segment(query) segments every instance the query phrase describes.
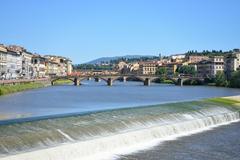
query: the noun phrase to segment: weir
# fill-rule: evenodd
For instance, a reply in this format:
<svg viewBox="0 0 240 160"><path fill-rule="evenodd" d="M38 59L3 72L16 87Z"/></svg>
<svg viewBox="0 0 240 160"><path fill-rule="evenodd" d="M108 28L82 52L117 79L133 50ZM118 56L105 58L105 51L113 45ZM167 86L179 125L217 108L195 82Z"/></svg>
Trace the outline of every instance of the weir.
<svg viewBox="0 0 240 160"><path fill-rule="evenodd" d="M18 124L19 123L0 126L0 160L39 160L54 159L61 160L84 159L100 159L99 155L103 155L104 157L119 153L124 153L127 149L136 150L135 147L140 148L145 146L152 142L156 142L170 137L202 130L212 127L240 120L239 119L239 112L228 108L211 105L204 107L195 103L194 108L190 110L188 106L179 111L179 108L172 106L164 106L170 108L168 109L161 107L151 107L131 109L125 109L93 113L85 115L29 122Z"/></svg>

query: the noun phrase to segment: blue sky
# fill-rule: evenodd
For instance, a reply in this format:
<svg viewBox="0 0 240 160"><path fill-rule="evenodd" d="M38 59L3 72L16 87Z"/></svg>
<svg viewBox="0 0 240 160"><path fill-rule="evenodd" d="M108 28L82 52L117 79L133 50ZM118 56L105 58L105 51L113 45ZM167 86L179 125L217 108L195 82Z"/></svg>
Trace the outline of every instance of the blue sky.
<svg viewBox="0 0 240 160"><path fill-rule="evenodd" d="M43 54L56 54L69 57L76 63L83 63L99 57L124 55L128 54L157 55L160 53L167 55L175 53L181 53L190 50L218 49L227 50L235 48L240 48L240 14L239 10L240 0L108 0L41 0L37 1L33 0L6 0L1 2L0 19L0 43L21 45L31 51Z"/></svg>

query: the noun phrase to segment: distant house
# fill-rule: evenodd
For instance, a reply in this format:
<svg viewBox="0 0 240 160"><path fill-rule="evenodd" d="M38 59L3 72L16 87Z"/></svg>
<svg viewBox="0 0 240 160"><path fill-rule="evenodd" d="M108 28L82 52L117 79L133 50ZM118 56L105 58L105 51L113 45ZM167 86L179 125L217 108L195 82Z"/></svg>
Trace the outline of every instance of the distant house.
<svg viewBox="0 0 240 160"><path fill-rule="evenodd" d="M172 55L171 58L171 62L176 63L180 63L184 61L186 56L185 54L175 54L177 55Z"/></svg>
<svg viewBox="0 0 240 160"><path fill-rule="evenodd" d="M46 76L46 58L43 57L39 55L35 54L36 55L33 55L32 59L33 69L34 75L32 75L36 78L42 78Z"/></svg>
<svg viewBox="0 0 240 160"><path fill-rule="evenodd" d="M7 45L0 44L0 79L19 79L17 78L25 79L38 78L45 77L50 75L65 76L72 73L73 68L72 66L72 62L70 59L60 56L48 56L44 57L38 54L33 54L25 49L25 48L20 46L14 45Z"/></svg>
<svg viewBox="0 0 240 160"><path fill-rule="evenodd" d="M0 46L0 79L4 79L5 74L6 76L7 70L7 50L4 46Z"/></svg>
<svg viewBox="0 0 240 160"><path fill-rule="evenodd" d="M23 47L15 45L10 45L6 47L8 50L9 51L18 53L21 57L22 62L20 63L22 63L21 74L19 76L22 78L28 79L32 78L33 74L33 69L32 60L33 54L29 52Z"/></svg>
<svg viewBox="0 0 240 160"><path fill-rule="evenodd" d="M222 56L215 56L213 57L208 60L204 60L198 63L197 66L197 72L198 76L203 77L205 77L214 78L218 72L223 72L224 70L224 57Z"/></svg>
<svg viewBox="0 0 240 160"><path fill-rule="evenodd" d="M21 51L22 61L22 76L27 79L31 79L32 78L34 74L33 71L34 71L33 68L32 60L33 54L29 52L25 51L23 51L22 53Z"/></svg>
<svg viewBox="0 0 240 160"><path fill-rule="evenodd" d="M171 59L183 59L187 56L184 54L174 54L176 55L171 55Z"/></svg>
<svg viewBox="0 0 240 160"><path fill-rule="evenodd" d="M51 60L46 60L46 75L51 76L57 76L58 72L58 63L50 61Z"/></svg>
<svg viewBox="0 0 240 160"><path fill-rule="evenodd" d="M165 65L165 66L167 70L167 75L174 75L176 73L177 69L178 68L183 65L181 64L183 63L169 63Z"/></svg>
<svg viewBox="0 0 240 160"><path fill-rule="evenodd" d="M72 61L71 60L66 58L65 63L66 61L67 69L67 75L71 75L73 70Z"/></svg>
<svg viewBox="0 0 240 160"><path fill-rule="evenodd" d="M229 80L230 76L231 77L232 72L239 70L240 70L240 52L233 52L235 53L229 54L227 57L226 55L224 63L225 71L224 69L225 74ZM236 49L234 50L236 51Z"/></svg>
<svg viewBox="0 0 240 160"><path fill-rule="evenodd" d="M72 72L72 61L69 59L65 57L59 56L49 55L45 55L47 56L43 56L50 62L53 62L57 64L58 64L58 70L57 75L59 76L63 76L70 75Z"/></svg>
<svg viewBox="0 0 240 160"><path fill-rule="evenodd" d="M152 75L156 74L157 64L156 62L148 61L144 62L140 62L139 65L139 72L138 70L139 74L146 75Z"/></svg>
<svg viewBox="0 0 240 160"><path fill-rule="evenodd" d="M126 62L122 61L119 62L119 63L115 65L114 70L115 70L121 73L125 73L129 72L128 65Z"/></svg>
<svg viewBox="0 0 240 160"><path fill-rule="evenodd" d="M138 71L140 66L139 63L136 62L134 63L135 62L129 64L130 73L132 73L137 74L137 70Z"/></svg>
<svg viewBox="0 0 240 160"><path fill-rule="evenodd" d="M6 56L7 64L7 73L5 75L5 79L16 79L21 77L22 71L22 58L20 54L20 53L13 51L8 50L7 53L7 58Z"/></svg>
<svg viewBox="0 0 240 160"><path fill-rule="evenodd" d="M208 60L210 58L207 56L201 56L191 55L193 56L188 56L187 59L188 62L191 63L197 63L204 60Z"/></svg>

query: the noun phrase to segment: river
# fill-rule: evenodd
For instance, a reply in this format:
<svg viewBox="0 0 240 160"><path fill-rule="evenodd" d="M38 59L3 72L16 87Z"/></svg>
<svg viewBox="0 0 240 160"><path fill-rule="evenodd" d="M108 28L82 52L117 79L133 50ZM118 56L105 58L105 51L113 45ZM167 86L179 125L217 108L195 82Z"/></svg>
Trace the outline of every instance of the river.
<svg viewBox="0 0 240 160"><path fill-rule="evenodd" d="M163 141L173 138L189 135L219 126L228 124L239 121L239 112L227 106L214 104L206 102L187 102L190 101L213 97L239 95L240 89L235 89L200 86L180 86L157 84L150 86L143 86L143 84L138 82L115 82L113 86L109 87L103 82L98 83L91 81L84 81L82 86L74 86L70 85L56 86L22 92L10 95L0 97L0 112L2 116L0 123L0 160L44 160L48 159L55 160L95 159L112 159L116 158L133 159L163 159L169 160L173 157L160 154L156 154L153 150L161 150L161 147L155 147L158 149L149 150L150 147L158 145ZM166 149L170 153L177 149L166 144ZM134 153L139 150L144 150L146 154ZM188 148L181 148L186 151ZM180 142L176 140L176 145ZM131 154L126 156L121 155ZM186 154L189 152L182 152Z"/></svg>
<svg viewBox="0 0 240 160"><path fill-rule="evenodd" d="M97 83L93 81L84 81L82 86L75 86L71 85L63 86L56 86L33 90L22 92L0 97L0 113L7 118L15 118L30 117L51 115L71 113L82 113L91 111L95 111L128 107L134 107L158 104L174 102L196 100L204 98L238 95L240 95L240 89L234 89L218 87L196 86L181 86L158 84L153 84L150 86L143 86L142 82L129 82L125 83L121 82L114 82L114 85L110 87L104 82Z"/></svg>

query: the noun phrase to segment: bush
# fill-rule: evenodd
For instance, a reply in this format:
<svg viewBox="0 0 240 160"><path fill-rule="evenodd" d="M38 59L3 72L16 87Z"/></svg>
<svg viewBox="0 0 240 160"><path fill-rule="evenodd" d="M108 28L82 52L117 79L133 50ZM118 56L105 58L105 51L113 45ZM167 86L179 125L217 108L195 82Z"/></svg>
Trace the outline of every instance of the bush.
<svg viewBox="0 0 240 160"><path fill-rule="evenodd" d="M188 66L184 65L184 66L179 67L177 70L178 73L191 75L195 75L196 73L195 67L193 66Z"/></svg>
<svg viewBox="0 0 240 160"><path fill-rule="evenodd" d="M230 80L229 85L231 87L236 88L240 88L240 71L237 71L233 73Z"/></svg>
<svg viewBox="0 0 240 160"><path fill-rule="evenodd" d="M173 84L174 82L171 80L165 80L161 83L169 84Z"/></svg>
<svg viewBox="0 0 240 160"><path fill-rule="evenodd" d="M186 80L185 82L184 80L184 85L202 85L202 82L197 80Z"/></svg>
<svg viewBox="0 0 240 160"><path fill-rule="evenodd" d="M217 74L216 74L214 82L215 82L216 86L227 86L227 81L225 76L223 72L217 72Z"/></svg>
<svg viewBox="0 0 240 160"><path fill-rule="evenodd" d="M209 84L210 83L214 83L214 79L212 78L204 78L204 83Z"/></svg>

